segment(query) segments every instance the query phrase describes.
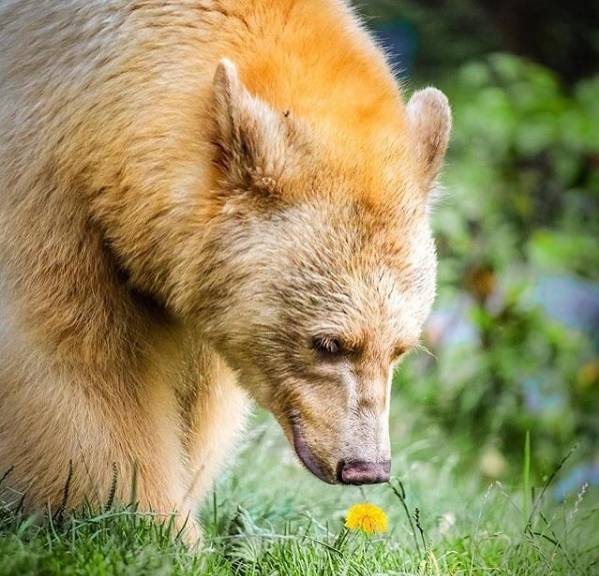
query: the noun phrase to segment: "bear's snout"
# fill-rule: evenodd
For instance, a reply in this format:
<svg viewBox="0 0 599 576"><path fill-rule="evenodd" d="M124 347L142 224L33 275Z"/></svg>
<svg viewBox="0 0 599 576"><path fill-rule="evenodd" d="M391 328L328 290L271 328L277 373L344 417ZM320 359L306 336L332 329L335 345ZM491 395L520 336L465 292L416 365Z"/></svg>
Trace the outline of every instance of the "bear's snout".
<svg viewBox="0 0 599 576"><path fill-rule="evenodd" d="M356 461L344 462L340 462L337 468L338 481L344 484L356 485L382 483L388 481L390 477L390 472L391 464L390 460L379 462Z"/></svg>

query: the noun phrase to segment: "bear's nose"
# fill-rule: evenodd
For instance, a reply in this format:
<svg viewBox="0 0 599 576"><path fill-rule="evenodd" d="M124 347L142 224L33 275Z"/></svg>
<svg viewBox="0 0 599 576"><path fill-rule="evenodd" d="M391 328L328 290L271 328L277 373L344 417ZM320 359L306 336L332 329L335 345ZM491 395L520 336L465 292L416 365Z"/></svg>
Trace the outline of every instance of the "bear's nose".
<svg viewBox="0 0 599 576"><path fill-rule="evenodd" d="M391 462L388 460L381 462L353 461L345 462L341 462L338 468L338 480L344 484L356 485L380 483L389 481Z"/></svg>

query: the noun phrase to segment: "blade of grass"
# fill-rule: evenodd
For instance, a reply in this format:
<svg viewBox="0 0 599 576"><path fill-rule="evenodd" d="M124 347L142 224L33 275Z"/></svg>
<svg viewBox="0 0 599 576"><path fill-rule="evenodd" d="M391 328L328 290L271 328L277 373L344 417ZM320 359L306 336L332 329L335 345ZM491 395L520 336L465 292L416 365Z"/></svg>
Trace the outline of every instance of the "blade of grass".
<svg viewBox="0 0 599 576"><path fill-rule="evenodd" d="M530 465L531 467L530 458L530 431L527 429L525 437L524 449L523 468L523 497L522 506L524 522L526 527L530 512Z"/></svg>

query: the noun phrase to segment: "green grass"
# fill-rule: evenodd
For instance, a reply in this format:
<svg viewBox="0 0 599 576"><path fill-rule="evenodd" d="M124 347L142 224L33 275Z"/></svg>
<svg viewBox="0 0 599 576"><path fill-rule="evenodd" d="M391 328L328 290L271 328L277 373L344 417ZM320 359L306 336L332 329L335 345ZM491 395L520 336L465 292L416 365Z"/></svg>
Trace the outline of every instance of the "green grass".
<svg viewBox="0 0 599 576"><path fill-rule="evenodd" d="M206 541L201 551L191 550L150 517L129 508L112 508L100 514L81 514L74 518L42 522L4 511L0 516L0 576L33 574L56 575L166 575L170 574L251 575L444 575L453 574L590 575L599 572L598 495L587 490L559 504L551 498L551 483L559 470L534 489L530 461L535 439L523 440L523 460L508 476L523 477L512 486L482 478L474 454L475 443L466 438L451 438L417 416L399 418L402 409L396 405L393 436L399 439L394 457L394 478L392 484L362 488L326 486L300 469L275 425L261 414L254 422L244 449L201 512ZM381 537L346 532L342 521L349 505L365 500L378 504L388 512L390 531Z"/></svg>

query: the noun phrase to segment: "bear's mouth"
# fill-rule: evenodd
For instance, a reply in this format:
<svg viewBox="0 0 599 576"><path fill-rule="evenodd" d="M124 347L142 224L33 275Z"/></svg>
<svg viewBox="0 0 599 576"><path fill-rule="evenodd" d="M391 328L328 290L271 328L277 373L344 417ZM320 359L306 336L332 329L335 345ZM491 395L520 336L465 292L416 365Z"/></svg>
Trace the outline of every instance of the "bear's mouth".
<svg viewBox="0 0 599 576"><path fill-rule="evenodd" d="M300 419L296 412L290 416L290 418L293 440L293 447L298 457L302 463L314 476L327 483L332 484L336 484L336 479L327 473L326 467L322 463L311 451L304 438Z"/></svg>

